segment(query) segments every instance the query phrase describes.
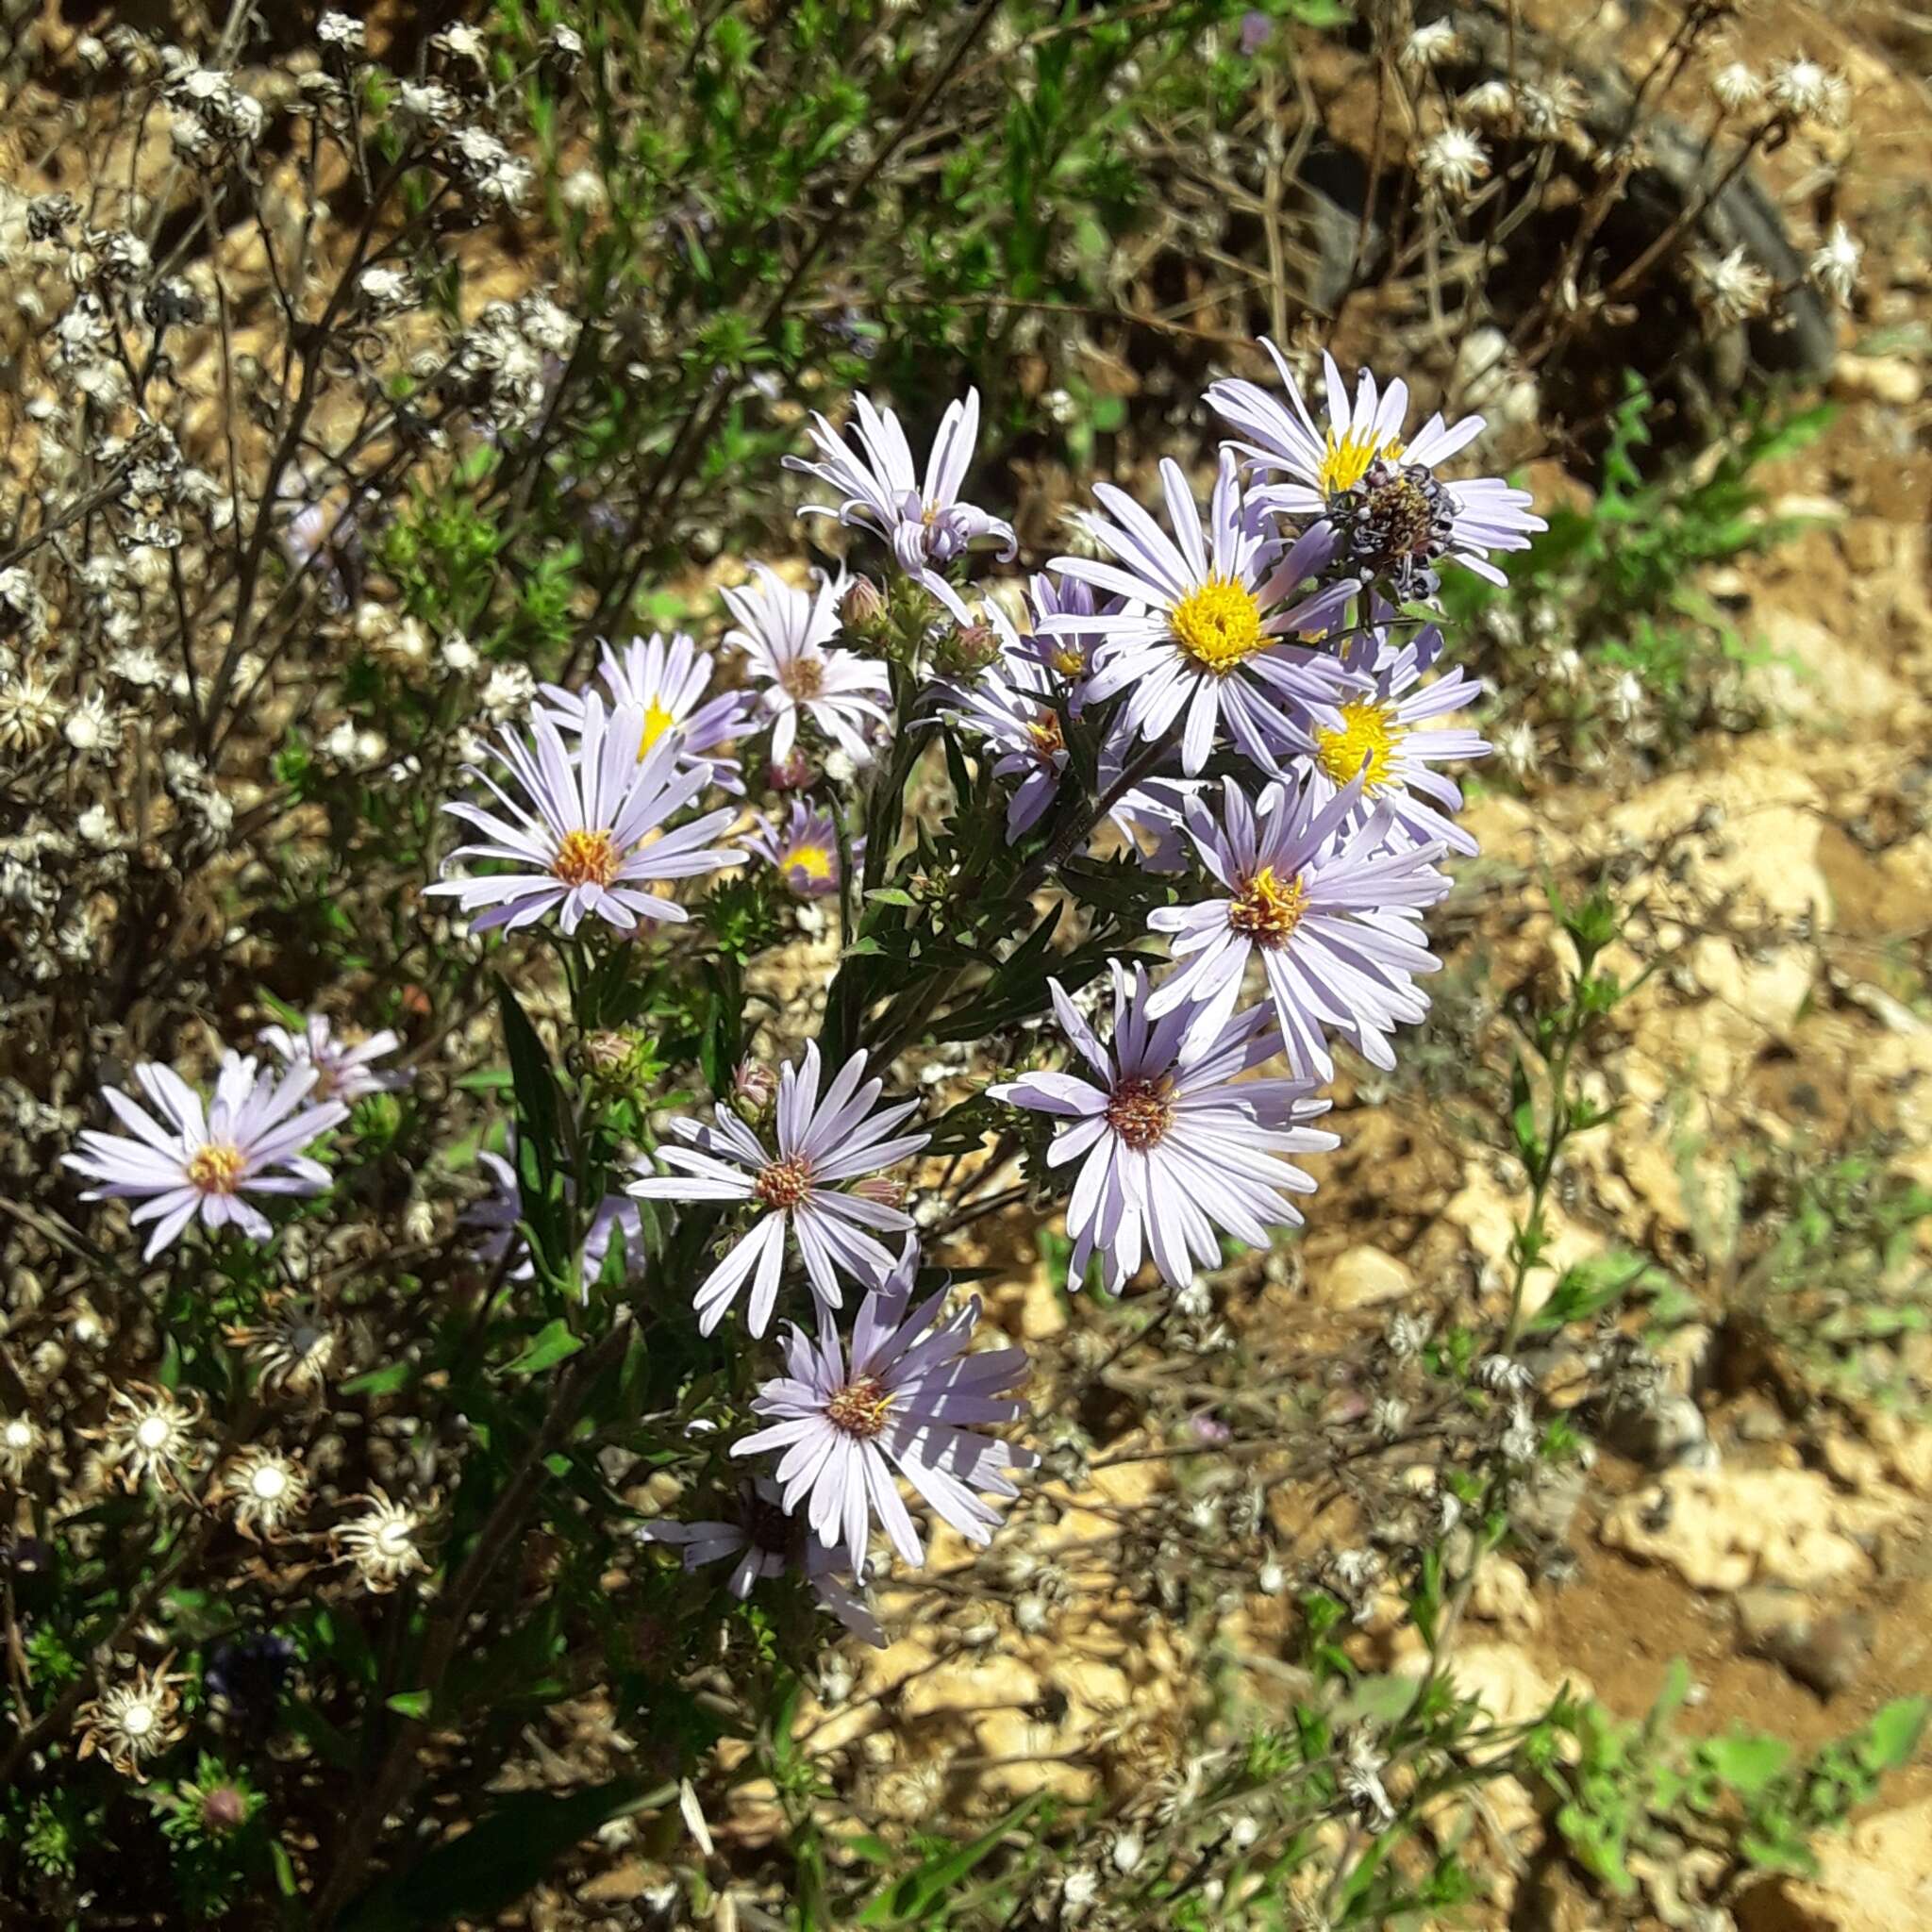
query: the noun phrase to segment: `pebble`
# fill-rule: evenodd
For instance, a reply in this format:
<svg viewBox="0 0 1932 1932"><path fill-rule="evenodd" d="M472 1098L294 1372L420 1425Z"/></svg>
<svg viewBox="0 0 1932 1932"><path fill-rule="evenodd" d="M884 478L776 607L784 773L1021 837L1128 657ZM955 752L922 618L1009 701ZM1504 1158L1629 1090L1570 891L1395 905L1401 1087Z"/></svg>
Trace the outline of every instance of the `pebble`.
<svg viewBox="0 0 1932 1932"><path fill-rule="evenodd" d="M1924 375L1915 363L1903 357L1841 354L1834 366L1830 385L1833 394L1844 399L1869 399L1895 407L1908 406L1919 401L1924 390Z"/></svg>
<svg viewBox="0 0 1932 1932"><path fill-rule="evenodd" d="M1378 1306L1414 1294L1414 1275L1404 1261L1371 1245L1356 1245L1337 1256L1319 1275L1318 1300L1340 1312Z"/></svg>

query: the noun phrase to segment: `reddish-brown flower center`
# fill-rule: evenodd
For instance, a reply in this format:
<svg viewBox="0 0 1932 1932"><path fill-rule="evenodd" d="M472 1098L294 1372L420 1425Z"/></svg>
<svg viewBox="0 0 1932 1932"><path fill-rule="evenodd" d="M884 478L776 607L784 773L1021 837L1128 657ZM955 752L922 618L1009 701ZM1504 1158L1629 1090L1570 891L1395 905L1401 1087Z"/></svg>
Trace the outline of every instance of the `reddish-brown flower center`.
<svg viewBox="0 0 1932 1932"><path fill-rule="evenodd" d="M187 1163L186 1174L191 1184L203 1193L227 1195L235 1192L245 1165L244 1156L233 1143L208 1142L194 1152Z"/></svg>
<svg viewBox="0 0 1932 1932"><path fill-rule="evenodd" d="M1229 904L1228 924L1231 929L1269 951L1281 945L1293 934L1307 906L1307 891L1298 874L1281 881L1272 866L1263 867L1246 881Z"/></svg>
<svg viewBox="0 0 1932 1932"><path fill-rule="evenodd" d="M1174 1108L1169 1083L1129 1077L1115 1084L1107 1110L1108 1124L1130 1148L1142 1152L1158 1143L1173 1124Z"/></svg>
<svg viewBox="0 0 1932 1932"><path fill-rule="evenodd" d="M1036 752L1043 759L1050 760L1065 750L1061 722L1058 713L1050 708L1041 708L1036 719L1027 728Z"/></svg>
<svg viewBox="0 0 1932 1932"><path fill-rule="evenodd" d="M769 1208L783 1209L798 1207L808 1196L811 1188L810 1165L801 1158L770 1163L758 1172L754 1184L754 1194L758 1201Z"/></svg>
<svg viewBox="0 0 1932 1932"><path fill-rule="evenodd" d="M825 1414L835 1426L849 1436L867 1441L876 1438L883 1429L893 1396L875 1376L861 1376L839 1390L826 1404Z"/></svg>
<svg viewBox="0 0 1932 1932"><path fill-rule="evenodd" d="M573 887L593 884L608 888L616 878L621 858L610 830L571 830L560 839L551 870L558 880Z"/></svg>

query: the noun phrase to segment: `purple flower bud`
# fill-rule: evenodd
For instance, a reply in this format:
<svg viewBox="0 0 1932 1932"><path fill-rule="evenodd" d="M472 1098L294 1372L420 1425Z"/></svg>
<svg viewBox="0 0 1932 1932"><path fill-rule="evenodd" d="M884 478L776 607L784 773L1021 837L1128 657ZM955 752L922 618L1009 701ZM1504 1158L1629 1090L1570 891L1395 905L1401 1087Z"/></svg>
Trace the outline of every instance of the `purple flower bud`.
<svg viewBox="0 0 1932 1932"><path fill-rule="evenodd" d="M908 1193L906 1181L889 1174L881 1174L864 1177L855 1183L851 1191L854 1195L891 1208L903 1208Z"/></svg>
<svg viewBox="0 0 1932 1932"><path fill-rule="evenodd" d="M201 1794L200 1824L209 1836L221 1837L239 1829L247 1821L248 1807L244 1794L232 1784L220 1784L209 1788Z"/></svg>
<svg viewBox="0 0 1932 1932"><path fill-rule="evenodd" d="M756 1124L768 1117L774 1101L777 1085L776 1074L771 1067L748 1058L738 1066L733 1077L730 1104L735 1111L750 1123Z"/></svg>
<svg viewBox="0 0 1932 1932"><path fill-rule="evenodd" d="M815 781L817 774L813 765L801 749L795 746L782 758L772 760L768 774L768 781L773 789L782 791L804 790Z"/></svg>

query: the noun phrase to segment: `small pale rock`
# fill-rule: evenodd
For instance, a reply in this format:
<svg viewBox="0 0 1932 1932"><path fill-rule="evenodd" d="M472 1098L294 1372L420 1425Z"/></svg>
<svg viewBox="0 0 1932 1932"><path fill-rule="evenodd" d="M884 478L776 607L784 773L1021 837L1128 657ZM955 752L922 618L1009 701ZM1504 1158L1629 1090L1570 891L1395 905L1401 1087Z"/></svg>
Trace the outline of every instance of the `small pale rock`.
<svg viewBox="0 0 1932 1932"><path fill-rule="evenodd" d="M1833 369L1830 387L1835 394L1849 399L1870 399L1899 408L1917 402L1924 390L1924 375L1915 364L1902 357L1840 355Z"/></svg>
<svg viewBox="0 0 1932 1932"><path fill-rule="evenodd" d="M1814 1844L1821 1868L1814 1878L1779 1877L1752 1889L1738 1900L1734 1914L1740 1932L1921 1932L1932 1919L1932 1798L1918 1804L1867 1817L1847 1834L1825 1833Z"/></svg>
<svg viewBox="0 0 1932 1932"><path fill-rule="evenodd" d="M1374 1246L1358 1245L1347 1249L1331 1261L1321 1275L1317 1297L1327 1307L1340 1311L1374 1307L1406 1298L1414 1292L1414 1277L1405 1262Z"/></svg>
<svg viewBox="0 0 1932 1932"><path fill-rule="evenodd" d="M1642 1560L1668 1565L1698 1589L1732 1592L1754 1583L1783 1583L1803 1589L1871 1577L1874 1568L1864 1544L1902 1512L1905 1497L1846 1496L1817 1470L1672 1470L1653 1488L1624 1497L1606 1517L1599 1532L1604 1542Z"/></svg>
<svg viewBox="0 0 1932 1932"><path fill-rule="evenodd" d="M1870 1656L1874 1633L1871 1617L1855 1610L1820 1614L1801 1592L1774 1586L1757 1586L1740 1592L1736 1602L1740 1641L1749 1650L1780 1665L1791 1677L1827 1701L1852 1686Z"/></svg>

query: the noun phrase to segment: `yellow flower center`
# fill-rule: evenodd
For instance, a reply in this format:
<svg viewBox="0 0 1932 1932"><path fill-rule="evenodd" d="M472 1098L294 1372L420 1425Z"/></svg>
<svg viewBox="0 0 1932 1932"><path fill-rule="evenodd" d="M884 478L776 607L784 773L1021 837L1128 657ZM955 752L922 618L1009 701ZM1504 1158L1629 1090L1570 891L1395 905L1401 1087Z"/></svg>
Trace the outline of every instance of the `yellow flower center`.
<svg viewBox="0 0 1932 1932"><path fill-rule="evenodd" d="M801 843L792 849L789 858L790 866L804 874L807 878L815 883L823 883L831 879L834 874L835 858L831 852L821 843Z"/></svg>
<svg viewBox="0 0 1932 1932"><path fill-rule="evenodd" d="M1270 641L1262 630L1260 609L1252 592L1240 583L1224 577L1212 577L1183 597L1173 608L1170 619L1171 630L1185 651L1203 667L1218 675L1224 675Z"/></svg>
<svg viewBox="0 0 1932 1932"><path fill-rule="evenodd" d="M860 1440L873 1440L882 1432L893 1397L875 1376L862 1376L836 1391L826 1405L824 1412L828 1420L842 1432Z"/></svg>
<svg viewBox="0 0 1932 1932"><path fill-rule="evenodd" d="M760 1170L754 1183L754 1196L765 1206L781 1210L797 1207L810 1192L811 1177L808 1164L800 1158L771 1163Z"/></svg>
<svg viewBox="0 0 1932 1932"><path fill-rule="evenodd" d="M654 695L645 709L639 754L640 761L653 748L663 735L675 722L673 714Z"/></svg>
<svg viewBox="0 0 1932 1932"><path fill-rule="evenodd" d="M209 1142L197 1149L187 1163L186 1174L191 1184L205 1194L233 1194L236 1191L245 1164L243 1156L233 1143Z"/></svg>
<svg viewBox="0 0 1932 1932"><path fill-rule="evenodd" d="M1332 429L1327 433L1325 450L1318 476L1324 495L1330 496L1356 487L1377 458L1392 462L1399 461L1404 449L1399 440L1379 443L1373 431L1364 433L1351 429L1339 436Z"/></svg>
<svg viewBox="0 0 1932 1932"><path fill-rule="evenodd" d="M1130 1077L1120 1081L1113 1089L1107 1109L1107 1122L1128 1147L1143 1152L1159 1141L1174 1123L1174 1108L1169 1084Z"/></svg>
<svg viewBox="0 0 1932 1932"><path fill-rule="evenodd" d="M1231 929L1268 950L1280 946L1292 935L1307 908L1307 892L1298 874L1284 881L1278 879L1272 865L1254 874L1229 904L1228 923Z"/></svg>
<svg viewBox="0 0 1932 1932"><path fill-rule="evenodd" d="M787 661L781 670L778 681L782 689L795 700L804 701L818 697L824 689L824 667L822 660L814 657L797 657Z"/></svg>
<svg viewBox="0 0 1932 1932"><path fill-rule="evenodd" d="M1362 791L1371 794L1391 779L1393 758L1405 731L1377 701L1358 699L1340 706L1344 725L1339 730L1316 731L1316 756L1324 771L1339 786L1348 786L1368 766Z"/></svg>
<svg viewBox="0 0 1932 1932"><path fill-rule="evenodd" d="M610 830L574 830L562 836L550 870L558 880L575 888L589 884L608 887L616 877L621 860Z"/></svg>
<svg viewBox="0 0 1932 1932"><path fill-rule="evenodd" d="M1041 758L1049 760L1065 750L1060 718L1058 712L1048 708L1042 708L1027 728L1035 749Z"/></svg>
<svg viewBox="0 0 1932 1932"><path fill-rule="evenodd" d="M1053 669L1060 675L1071 679L1084 675L1087 669L1086 655L1074 644L1061 641L1053 645L1050 662Z"/></svg>

